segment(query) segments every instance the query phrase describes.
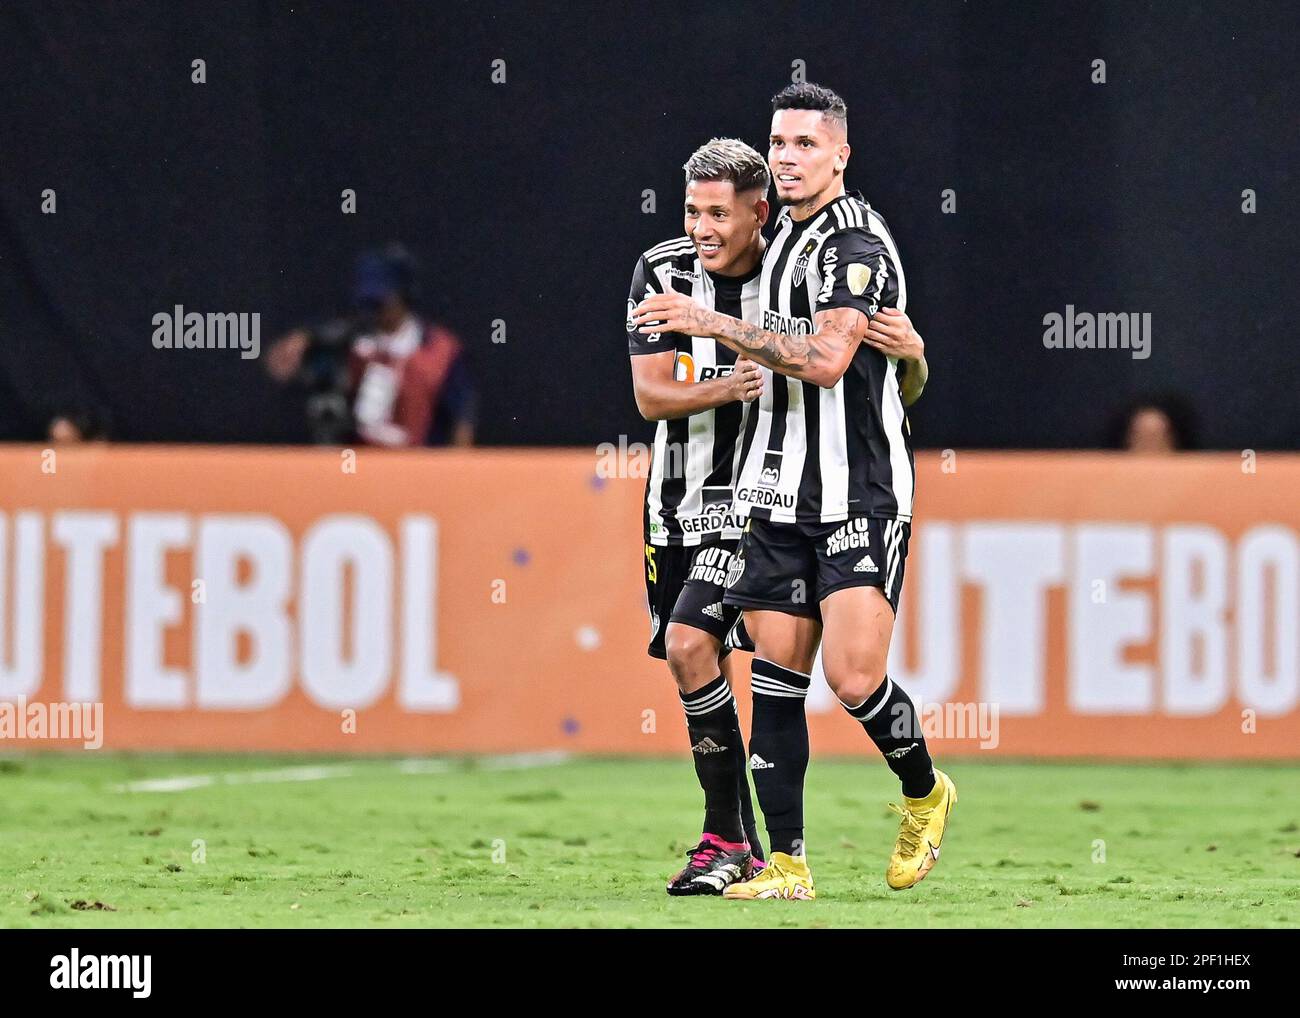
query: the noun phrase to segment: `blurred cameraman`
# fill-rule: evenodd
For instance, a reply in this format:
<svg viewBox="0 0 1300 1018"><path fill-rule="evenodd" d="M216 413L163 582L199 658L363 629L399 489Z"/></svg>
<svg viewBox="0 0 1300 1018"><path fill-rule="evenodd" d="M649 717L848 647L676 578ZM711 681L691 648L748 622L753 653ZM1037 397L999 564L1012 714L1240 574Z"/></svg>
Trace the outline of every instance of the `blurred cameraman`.
<svg viewBox="0 0 1300 1018"><path fill-rule="evenodd" d="M419 318L411 308L414 273L411 256L402 246L393 243L381 250L362 253L357 262L353 285L353 316L330 321L315 330L297 329L278 340L267 353L267 369L272 378L283 383L297 382L309 389L308 418L315 442L334 445L350 440L383 447L470 446L473 442L477 398L459 339L445 327Z"/></svg>

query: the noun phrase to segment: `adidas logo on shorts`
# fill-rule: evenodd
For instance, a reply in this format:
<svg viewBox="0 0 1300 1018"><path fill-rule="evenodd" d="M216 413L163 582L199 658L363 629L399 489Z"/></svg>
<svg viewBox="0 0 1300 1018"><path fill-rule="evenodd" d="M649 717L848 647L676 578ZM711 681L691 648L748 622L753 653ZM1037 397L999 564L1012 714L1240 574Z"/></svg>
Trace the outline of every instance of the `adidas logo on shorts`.
<svg viewBox="0 0 1300 1018"><path fill-rule="evenodd" d="M749 761L749 768L752 770L775 768L775 764L766 761L757 754L753 754Z"/></svg>
<svg viewBox="0 0 1300 1018"><path fill-rule="evenodd" d="M701 609L702 613L718 621L724 621L723 608L722 603L718 602L707 606Z"/></svg>
<svg viewBox="0 0 1300 1018"><path fill-rule="evenodd" d="M879 572L878 568L871 556L867 555L854 566L854 572Z"/></svg>

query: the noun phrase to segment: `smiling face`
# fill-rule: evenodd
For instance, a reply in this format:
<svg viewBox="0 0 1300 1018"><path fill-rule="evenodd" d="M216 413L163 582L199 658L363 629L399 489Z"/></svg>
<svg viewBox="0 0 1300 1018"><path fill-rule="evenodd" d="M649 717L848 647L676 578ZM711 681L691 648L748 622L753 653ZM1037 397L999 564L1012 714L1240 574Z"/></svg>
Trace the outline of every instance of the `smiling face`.
<svg viewBox="0 0 1300 1018"><path fill-rule="evenodd" d="M741 276L750 271L761 257L761 229L767 219L768 205L759 188L753 188L737 193L732 181L700 181L687 182L684 210L684 229L694 244L702 266L708 271L725 276Z"/></svg>
<svg viewBox="0 0 1300 1018"><path fill-rule="evenodd" d="M798 206L793 214L796 219L803 219L842 191L844 173L850 152L844 127L818 110L778 109L773 114L769 142L768 164L775 183L778 200L787 205Z"/></svg>

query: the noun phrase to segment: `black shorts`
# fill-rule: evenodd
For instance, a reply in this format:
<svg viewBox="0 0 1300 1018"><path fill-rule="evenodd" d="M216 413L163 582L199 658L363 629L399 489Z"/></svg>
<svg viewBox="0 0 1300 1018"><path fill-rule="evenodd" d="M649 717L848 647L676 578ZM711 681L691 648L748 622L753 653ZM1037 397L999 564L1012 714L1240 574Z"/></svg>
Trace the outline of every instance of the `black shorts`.
<svg viewBox="0 0 1300 1018"><path fill-rule="evenodd" d="M713 537L696 546L645 544L646 590L651 622L651 640L647 652L654 657L666 660L665 635L669 622L677 622L707 632L723 643L722 655L734 648L752 651L753 645L744 630L740 608L724 606L725 581L734 558L739 541Z"/></svg>
<svg viewBox="0 0 1300 1018"><path fill-rule="evenodd" d="M820 602L833 591L855 586L872 586L880 588L896 614L899 602L910 533L910 522L860 516L836 523L777 523L751 518L742 539L740 550L733 562L724 604L751 609L768 609L820 619Z"/></svg>

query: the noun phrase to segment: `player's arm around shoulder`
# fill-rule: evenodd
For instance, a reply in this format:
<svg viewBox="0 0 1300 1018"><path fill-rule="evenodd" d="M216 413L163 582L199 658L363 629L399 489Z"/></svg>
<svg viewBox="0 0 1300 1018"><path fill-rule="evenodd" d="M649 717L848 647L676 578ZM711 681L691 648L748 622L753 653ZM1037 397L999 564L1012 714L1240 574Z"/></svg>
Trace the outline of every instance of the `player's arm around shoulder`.
<svg viewBox="0 0 1300 1018"><path fill-rule="evenodd" d="M857 345L866 334L867 318L855 309L831 309L814 317L815 331L811 334L802 332L793 334L778 333L701 306L683 294L669 293L648 297L637 306L631 320L643 333L658 328L672 328L691 335L712 337L746 358L754 360L775 372L828 388L833 387L847 369Z"/></svg>

